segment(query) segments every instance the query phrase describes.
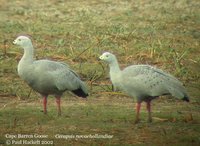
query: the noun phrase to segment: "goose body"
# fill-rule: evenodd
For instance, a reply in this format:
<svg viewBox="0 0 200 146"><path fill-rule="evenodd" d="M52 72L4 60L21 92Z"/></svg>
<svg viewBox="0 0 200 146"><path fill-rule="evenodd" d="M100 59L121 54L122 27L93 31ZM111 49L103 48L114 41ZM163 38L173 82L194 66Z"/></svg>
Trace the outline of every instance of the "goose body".
<svg viewBox="0 0 200 146"><path fill-rule="evenodd" d="M189 98L185 89L180 81L173 76L161 70L156 68L149 65L133 65L129 66L122 70L119 67L118 62L115 56L116 55L114 55L108 52L104 52L100 57L101 60L103 60L109 64L110 70L110 78L114 86L114 89L118 89L123 91L127 94L131 96L136 98L136 117L135 122L137 123L139 120L139 115L141 104L144 100L147 104L147 109L149 114L148 121L152 122L151 111L151 100L155 99L157 97L164 95L171 95L179 99L180 99L184 100L188 102Z"/></svg>
<svg viewBox="0 0 200 146"><path fill-rule="evenodd" d="M24 49L24 54L20 61L18 65L18 73L21 78L34 90L41 94L43 96L44 100L44 113L47 113L46 107L47 99L48 95L53 94L51 95L55 95L57 104L58 104L58 112L59 116L61 114L60 103L60 98L65 91L70 91L77 95L77 96L84 97L88 96L88 92L85 84L73 70L69 68L69 66L65 63L48 60L35 60L34 57L34 49L31 41L28 37L24 36L19 36L19 37L15 39L13 43L17 45L18 45Z"/></svg>

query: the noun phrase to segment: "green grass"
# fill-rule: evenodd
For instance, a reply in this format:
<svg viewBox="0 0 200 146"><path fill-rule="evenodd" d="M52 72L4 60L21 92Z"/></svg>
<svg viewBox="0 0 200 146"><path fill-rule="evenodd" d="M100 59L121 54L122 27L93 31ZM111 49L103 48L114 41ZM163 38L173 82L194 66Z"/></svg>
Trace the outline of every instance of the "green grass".
<svg viewBox="0 0 200 146"><path fill-rule="evenodd" d="M33 1L11 1L1 0L0 9L0 81L0 144L6 140L5 134L32 134L36 133L49 135L49 140L53 140L55 145L172 145L199 145L200 141L200 132L199 128L200 124L199 108L200 102L199 96L200 92L200 56L199 44L200 40L199 26L200 18L199 1L177 0L162 1L158 0L150 1L151 0L118 1L104 0L84 1L78 0L74 1L50 0L41 1L37 0ZM137 125L133 124L135 114L134 111L134 101L126 96L112 93L112 88L108 78L108 66L97 60L103 51L109 51L115 53L122 68L132 64L149 64L160 68L172 74L181 80L185 84L191 98L190 104L167 97L162 97L153 102L153 113L154 121L150 124L146 122L147 114L144 105L141 115L142 122ZM90 96L87 101L79 99L67 93L62 98L62 109L63 113L61 117L57 117L57 113L53 97L49 97L48 104L48 108L49 114L45 117L42 112L42 103L38 94L33 91L18 77L16 68L18 62L22 56L23 50L11 44L18 34L27 34L31 36L35 47L36 57L39 59L45 58L62 61L68 63L81 77L87 84L90 92ZM112 139L56 139L55 134L73 135L106 134L113 135Z"/></svg>
<svg viewBox="0 0 200 146"><path fill-rule="evenodd" d="M46 134L50 137L47 139L53 140L56 145L70 144L74 145L95 144L130 144L154 144L159 145L163 143L172 145L175 144L199 144L199 128L198 130L200 116L196 115L192 121L185 121L190 113L189 111L184 111L187 109L188 105L181 102L165 103L161 102L162 98L158 100L153 107L155 112L153 114L154 122L150 124L146 122L147 113L143 107L142 109L141 116L142 120L140 124L137 125L133 124L134 117L133 104L131 99L117 98L114 101L112 97L108 97L111 99L88 99L88 101L77 99L63 99L62 107L63 113L61 117L57 117L56 109L54 103L54 99L50 98L48 103L49 113L48 115L44 115L41 111L42 107L40 106L39 101L15 101L14 106L8 105L0 111L2 127L1 125L1 141L5 140L4 135L8 133L11 134L32 134L37 133L42 134ZM77 139L79 140L71 139L56 139L55 134L70 135L93 135L97 134L102 135L106 134L114 137L111 139ZM167 121L157 120L158 117L162 119L167 119ZM192 109L192 111L196 108Z"/></svg>

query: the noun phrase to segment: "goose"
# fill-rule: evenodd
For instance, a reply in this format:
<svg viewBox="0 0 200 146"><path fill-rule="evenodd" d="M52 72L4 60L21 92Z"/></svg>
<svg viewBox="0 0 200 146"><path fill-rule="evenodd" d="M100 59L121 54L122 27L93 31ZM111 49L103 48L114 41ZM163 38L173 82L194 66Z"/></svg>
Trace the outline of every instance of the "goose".
<svg viewBox="0 0 200 146"><path fill-rule="evenodd" d="M20 46L24 51L23 57L21 59L18 64L17 70L20 77L22 79L34 90L39 93L43 96L43 102L44 114L47 114L47 99L48 95L53 95L56 97L56 101L58 109L58 115L61 115L60 99L62 95L65 91L70 91L76 95L85 98L88 96L88 92L87 88L85 84L80 78L76 72L71 69L68 65L62 62L58 62L49 60L35 60L34 57L34 48L32 44L32 42L30 38L26 36L18 36L13 42L13 44Z"/></svg>
<svg viewBox="0 0 200 146"><path fill-rule="evenodd" d="M140 120L139 116L140 112L141 104L142 102L146 102L146 105L148 113L148 122L152 122L151 109L151 101L157 97L164 95L171 95L179 99L189 102L189 96L188 96L186 91L181 82L173 76L161 70L149 65L133 65L129 66L122 70L120 68L117 59L115 55L109 52L104 52L99 58L99 59L104 61L109 64L110 72L109 71L111 81L114 86L114 90L120 90L124 92L130 96L135 98L136 100L136 112L135 123L138 123Z"/></svg>

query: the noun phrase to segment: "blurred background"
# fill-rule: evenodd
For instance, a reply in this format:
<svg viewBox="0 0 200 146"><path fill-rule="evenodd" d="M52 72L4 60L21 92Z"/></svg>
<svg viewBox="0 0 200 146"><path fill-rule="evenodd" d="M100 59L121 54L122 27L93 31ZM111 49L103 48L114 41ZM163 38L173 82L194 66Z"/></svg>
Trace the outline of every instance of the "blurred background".
<svg viewBox="0 0 200 146"><path fill-rule="evenodd" d="M200 118L199 114L200 110L200 73L200 51L199 47L200 41L200 2L197 0L121 0L88 0L84 1L78 0L28 0L24 1L18 0L0 0L0 117L0 124L1 134L0 141L5 142L5 133L39 133L48 134L51 140L53 140L55 145L71 144L72 145L86 145L90 144L97 145L127 144L160 145L198 145L200 142ZM108 69L107 65L102 62L98 61L98 57L105 51L113 52L117 57L120 64L121 68L135 64L147 64L155 66L173 75L183 82L191 98L190 104L179 101L172 97L161 97L153 102L153 114L154 120L152 124L147 124L145 120L147 116L145 107L141 111L143 121L138 125L133 125L134 115L134 100L122 93L112 92L112 86L109 80ZM37 59L47 59L65 62L80 75L82 79L86 82L90 92L90 96L87 101L80 99L69 93L65 93L62 99L62 108L64 112L61 118L56 117L56 108L53 97L49 97L48 107L49 115L45 117L41 111L42 105L40 95L33 91L21 80L17 74L17 65L23 54L23 50L11 43L19 35L29 35L32 39L35 50L35 55ZM73 139L65 140L55 139L54 135L59 133L61 130L63 134L108 134L113 135L113 139Z"/></svg>

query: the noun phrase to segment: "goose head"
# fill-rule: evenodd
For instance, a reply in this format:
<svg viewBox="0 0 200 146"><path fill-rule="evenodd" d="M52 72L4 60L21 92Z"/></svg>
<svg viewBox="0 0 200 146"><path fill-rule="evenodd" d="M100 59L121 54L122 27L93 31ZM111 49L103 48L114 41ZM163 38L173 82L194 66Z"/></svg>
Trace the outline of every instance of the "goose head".
<svg viewBox="0 0 200 146"><path fill-rule="evenodd" d="M109 52L104 52L99 58L99 59L104 61L109 64L115 61L116 59L115 55Z"/></svg>
<svg viewBox="0 0 200 146"><path fill-rule="evenodd" d="M17 45L23 48L26 48L32 46L32 43L30 38L26 36L20 36L16 38L13 42L13 44Z"/></svg>

